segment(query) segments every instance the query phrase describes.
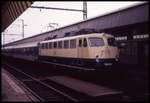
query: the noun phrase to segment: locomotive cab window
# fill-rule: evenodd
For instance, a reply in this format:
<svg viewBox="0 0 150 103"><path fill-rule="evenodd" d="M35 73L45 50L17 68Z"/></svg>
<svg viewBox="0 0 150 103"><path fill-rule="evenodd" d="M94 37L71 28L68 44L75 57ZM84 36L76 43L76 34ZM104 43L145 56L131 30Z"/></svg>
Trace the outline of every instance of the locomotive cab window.
<svg viewBox="0 0 150 103"><path fill-rule="evenodd" d="M108 45L111 46L117 46L117 44L115 40L115 38L108 38L107 41L108 41Z"/></svg>
<svg viewBox="0 0 150 103"><path fill-rule="evenodd" d="M102 38L96 37L92 37L88 38L89 40L89 42L91 47L104 46L104 40Z"/></svg>

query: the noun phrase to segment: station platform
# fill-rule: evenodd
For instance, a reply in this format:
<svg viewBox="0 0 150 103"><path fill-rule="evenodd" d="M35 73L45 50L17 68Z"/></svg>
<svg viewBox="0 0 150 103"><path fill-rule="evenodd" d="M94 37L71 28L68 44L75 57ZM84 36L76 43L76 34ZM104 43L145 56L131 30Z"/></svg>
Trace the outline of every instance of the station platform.
<svg viewBox="0 0 150 103"><path fill-rule="evenodd" d="M112 95L116 95L121 94L124 92L120 91L106 87L98 85L84 81L76 79L70 77L62 76L54 76L49 78L47 79L49 79L60 84L65 86L74 90L85 94L89 96L96 97L101 96Z"/></svg>
<svg viewBox="0 0 150 103"><path fill-rule="evenodd" d="M35 97L20 84L12 75L2 68L1 67L2 72L1 73L1 77L2 83L1 81L2 85L2 97L1 95L2 99L2 102L32 102L37 101L39 100Z"/></svg>

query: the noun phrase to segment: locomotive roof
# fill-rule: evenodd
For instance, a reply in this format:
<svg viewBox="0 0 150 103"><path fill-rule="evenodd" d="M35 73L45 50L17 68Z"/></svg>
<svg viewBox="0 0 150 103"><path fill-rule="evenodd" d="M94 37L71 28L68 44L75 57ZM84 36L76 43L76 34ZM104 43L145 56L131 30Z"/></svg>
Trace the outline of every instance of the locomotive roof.
<svg viewBox="0 0 150 103"><path fill-rule="evenodd" d="M113 37L113 35L104 33L92 33L90 34L86 34L75 36L67 37L55 39L43 41L39 42L42 43L53 42L57 41L66 40L74 39L82 37L94 37L92 36L97 37L95 36L102 37L104 36L109 37Z"/></svg>

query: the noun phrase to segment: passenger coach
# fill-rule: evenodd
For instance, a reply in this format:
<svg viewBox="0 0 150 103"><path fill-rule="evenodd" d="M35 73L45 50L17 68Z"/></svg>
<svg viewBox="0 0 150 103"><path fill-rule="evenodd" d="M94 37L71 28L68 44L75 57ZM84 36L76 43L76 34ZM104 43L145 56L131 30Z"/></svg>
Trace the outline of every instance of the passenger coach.
<svg viewBox="0 0 150 103"><path fill-rule="evenodd" d="M35 42L31 42L29 43L20 44L16 45L10 46L3 48L3 55L5 55L13 57L27 60L36 61L38 58L38 49L39 51L38 46L37 44L39 43Z"/></svg>

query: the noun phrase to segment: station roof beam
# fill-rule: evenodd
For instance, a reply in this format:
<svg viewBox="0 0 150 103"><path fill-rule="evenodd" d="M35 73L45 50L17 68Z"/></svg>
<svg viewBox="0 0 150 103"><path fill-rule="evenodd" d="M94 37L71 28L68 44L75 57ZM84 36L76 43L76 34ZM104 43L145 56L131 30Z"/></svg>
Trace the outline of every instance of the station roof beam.
<svg viewBox="0 0 150 103"><path fill-rule="evenodd" d="M34 2L30 1L10 1L4 2L5 1L1 2L2 12L1 10L2 16L2 26L1 30L4 31L11 23L17 19L17 17L18 17L30 6L32 6L30 5Z"/></svg>

